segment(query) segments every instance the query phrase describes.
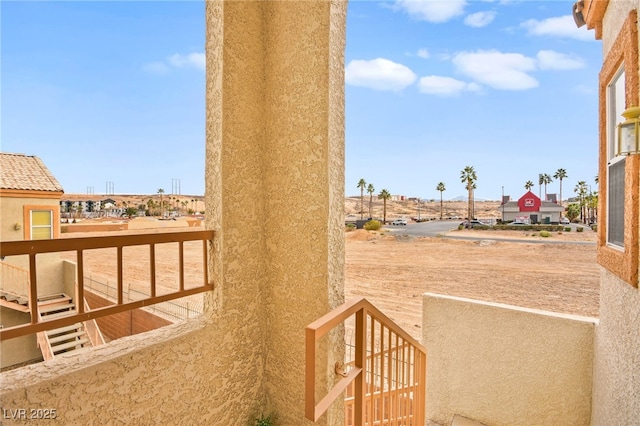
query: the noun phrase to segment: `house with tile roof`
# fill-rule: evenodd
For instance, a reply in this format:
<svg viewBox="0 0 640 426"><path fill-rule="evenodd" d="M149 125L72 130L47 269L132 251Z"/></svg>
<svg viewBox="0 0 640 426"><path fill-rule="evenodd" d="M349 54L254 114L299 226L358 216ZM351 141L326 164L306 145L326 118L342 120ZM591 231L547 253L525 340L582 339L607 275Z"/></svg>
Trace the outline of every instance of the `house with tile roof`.
<svg viewBox="0 0 640 426"><path fill-rule="evenodd" d="M60 200L64 191L61 185L39 157L30 155L10 153L0 153L0 238L2 242L22 240L52 239L60 236ZM1 325L6 327L30 321L29 313L26 308L29 282L28 259L15 257L0 260L0 271L2 278L0 282L0 303ZM42 284L41 295L73 290L73 287L67 288L59 278L63 275L63 266L58 253L49 253L38 256L39 281L38 285ZM43 355L37 346L35 336L28 336L9 342L3 342L0 355L2 367L39 358Z"/></svg>
<svg viewBox="0 0 640 426"><path fill-rule="evenodd" d="M61 197L64 192L62 187L40 158L22 154L0 153L0 193L2 226L0 230L0 237L2 241L46 239L59 237L60 225L59 215L60 209L59 205Z"/></svg>

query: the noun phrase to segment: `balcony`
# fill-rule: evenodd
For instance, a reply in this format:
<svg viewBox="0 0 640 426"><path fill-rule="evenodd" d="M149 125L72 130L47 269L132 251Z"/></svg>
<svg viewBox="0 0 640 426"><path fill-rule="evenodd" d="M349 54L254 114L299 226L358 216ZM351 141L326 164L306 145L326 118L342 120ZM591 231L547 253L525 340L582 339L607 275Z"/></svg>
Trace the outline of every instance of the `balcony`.
<svg viewBox="0 0 640 426"><path fill-rule="evenodd" d="M95 319L213 290L213 286L208 279L208 250L215 233L211 231L197 231L195 232L183 232L44 240L40 241L23 241L3 242L0 246L0 258L8 260L18 257L28 257L28 271L3 263L3 295L2 306L30 314L30 323L1 328L0 333L1 341L12 339L37 333L41 334L53 330L73 327L77 324L91 324ZM85 255L89 250L113 249L116 254L116 286L113 304L95 309L89 309L85 302ZM38 261L40 256L51 253L61 253L74 252L76 256L75 280L73 298L63 293L64 286L60 278L53 294L44 294L38 287ZM125 248L146 246L148 254L148 291L138 294L135 300L125 300L123 256ZM159 292L157 281L156 248L160 246L175 245L175 268L178 278L177 288L168 290L165 285ZM185 243L201 242L201 269L203 273L203 281L198 283L185 281ZM40 334L39 343L47 340ZM51 260L47 258L47 263L52 264ZM72 341L66 344L72 346Z"/></svg>

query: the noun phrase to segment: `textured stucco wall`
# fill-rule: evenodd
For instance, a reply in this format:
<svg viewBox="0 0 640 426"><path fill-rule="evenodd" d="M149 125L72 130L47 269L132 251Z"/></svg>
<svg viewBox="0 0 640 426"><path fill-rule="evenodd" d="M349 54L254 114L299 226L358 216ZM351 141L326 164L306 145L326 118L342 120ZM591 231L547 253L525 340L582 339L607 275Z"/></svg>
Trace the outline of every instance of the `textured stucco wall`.
<svg viewBox="0 0 640 426"><path fill-rule="evenodd" d="M304 326L343 302L344 250L343 224L344 164L344 48L346 3L321 1L287 2L206 2L207 126L205 183L207 212L206 227L217 232L210 254L210 276L216 289L205 297L205 314L199 319L118 340L109 344L2 375L2 407L7 409L56 408L63 424L190 424L247 425L262 413L276 412L279 425L310 424L304 418ZM318 392L324 392L335 375L331 371L343 348L339 333L335 333L318 360ZM319 424L339 424L343 417L339 403Z"/></svg>
<svg viewBox="0 0 640 426"><path fill-rule="evenodd" d="M18 338L3 342L0 346L0 365L2 368L29 361L42 359L42 354L37 345L35 335L31 335ZM0 307L0 321L3 327L8 327L16 325L28 323L31 319L29 314L3 307Z"/></svg>
<svg viewBox="0 0 640 426"><path fill-rule="evenodd" d="M609 270L603 268L601 273L600 290L600 321L596 331L596 339L594 361L593 409L592 425L608 425L637 424L640 417L640 290L621 279ZM633 40L631 46L617 46L616 41L632 9L640 9L640 1L635 0L619 1L610 1L603 22L603 51L605 59L614 49L638 49L640 40ZM634 75L630 75L631 87L627 87L627 102L637 106L640 101L637 97L640 70L636 70ZM639 190L636 185L633 189L635 197L634 203L640 203ZM636 221L636 231L640 226L640 215L629 219ZM631 94L636 94L635 98L629 99ZM634 169L638 174L637 164ZM604 151L601 146L601 156ZM636 212L640 206L636 206Z"/></svg>
<svg viewBox="0 0 640 426"><path fill-rule="evenodd" d="M601 273L600 300L600 321L596 333L593 403L593 425L628 425L637 424L640 417L640 292L609 272L603 269Z"/></svg>
<svg viewBox="0 0 640 426"><path fill-rule="evenodd" d="M59 200L42 198L24 198L2 197L0 201L0 241L11 241L24 240L25 225L23 205L51 206L54 211L59 211ZM54 253L37 256L39 295L47 295L62 291L62 266L59 254ZM28 256L12 256L4 258L3 262L25 270L29 269ZM26 295L27 288L14 288L11 283L0 282L0 287L9 291ZM20 224L20 230L13 229L16 223ZM60 223L54 223L54 227L60 227Z"/></svg>
<svg viewBox="0 0 640 426"><path fill-rule="evenodd" d="M491 303L426 293L423 297L423 342L428 352L427 381L427 417L429 421L446 424L457 414L494 426L521 425L588 425L590 420L595 319L563 315Z"/></svg>
<svg viewBox="0 0 640 426"><path fill-rule="evenodd" d="M254 382L261 384L259 407L264 412L276 411L282 424L303 424L304 370L304 327L343 301L343 209L344 177L343 137L345 2L235 2L226 4L222 26L210 26L209 31L224 31L224 45L213 44L209 51L219 50L224 59L224 77L220 80L209 80L207 88L212 106L208 111L207 206L213 206L214 215L207 215L207 225L220 233L214 252L214 274L222 284L216 291L214 304L236 304L241 318L248 303L255 316L251 321L266 351L260 361L262 375ZM318 392L326 391L327 373L321 368L320 387ZM333 362L326 358L318 361L328 367ZM212 5L209 9L214 20L218 13ZM334 342L331 347L340 349L340 343ZM247 301L248 293L256 297Z"/></svg>

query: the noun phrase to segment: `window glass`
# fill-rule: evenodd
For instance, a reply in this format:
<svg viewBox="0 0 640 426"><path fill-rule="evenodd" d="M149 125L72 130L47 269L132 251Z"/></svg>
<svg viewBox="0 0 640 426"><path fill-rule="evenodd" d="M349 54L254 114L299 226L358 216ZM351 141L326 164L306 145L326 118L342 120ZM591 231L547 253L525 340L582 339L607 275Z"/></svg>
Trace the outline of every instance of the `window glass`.
<svg viewBox="0 0 640 426"><path fill-rule="evenodd" d="M607 200L608 219L607 224L607 242L615 246L624 247L624 212L625 176L625 156L616 156L617 148L617 124L625 120L621 115L625 108L625 74L622 67L615 75L608 87L607 106L607 157L608 161L607 170L608 177Z"/></svg>
<svg viewBox="0 0 640 426"><path fill-rule="evenodd" d="M31 211L31 240L51 239L53 237L52 232L53 229L52 224L52 211Z"/></svg>

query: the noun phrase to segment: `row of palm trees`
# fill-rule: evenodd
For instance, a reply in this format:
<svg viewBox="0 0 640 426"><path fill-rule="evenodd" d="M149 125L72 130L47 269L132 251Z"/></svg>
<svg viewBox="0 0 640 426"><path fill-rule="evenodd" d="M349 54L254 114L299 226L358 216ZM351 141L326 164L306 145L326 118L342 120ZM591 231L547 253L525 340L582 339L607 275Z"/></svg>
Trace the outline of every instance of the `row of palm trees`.
<svg viewBox="0 0 640 426"><path fill-rule="evenodd" d="M477 176L475 170L472 166L466 166L461 173L461 179L469 193L469 198L468 217L473 219L473 190L476 189L476 184ZM372 217L372 202L375 189L372 183L367 183L365 179L361 178L358 182L357 186L361 191L361 203L360 212L361 220L363 219L364 209L364 195L365 189L369 194L369 217ZM391 193L386 189L382 189L378 195L378 199L383 199L383 220L386 224L387 200L391 197ZM446 189L445 183L439 182L436 187L436 190L440 192L440 219L443 220L443 193Z"/></svg>
<svg viewBox="0 0 640 426"><path fill-rule="evenodd" d="M546 201L547 195L547 185L551 183L555 179L559 181L560 185L560 205L562 205L562 180L568 177L566 170L560 167L552 176L546 173L539 174L539 198L543 199L542 198L542 187L544 184L544 192L545 196L544 198ZM535 184L530 180L525 183L525 188L528 192Z"/></svg>
<svg viewBox="0 0 640 426"><path fill-rule="evenodd" d="M159 217L164 217L165 208L169 209L177 210L181 206L184 211L187 211L187 208L191 202L191 210L195 213L198 199L184 200L180 201L178 197L169 197L169 202L174 204L168 206L166 200L163 200L163 195L165 194L165 190L163 188L159 188L157 192L160 196L160 201L158 206L153 199L149 199L147 203L150 212L154 210L159 206L161 216Z"/></svg>
<svg viewBox="0 0 640 426"><path fill-rule="evenodd" d="M588 216L591 219L595 217L597 213L597 191L591 192L590 187L585 181L581 180L575 185L574 192L578 195L579 201L580 217L583 223ZM562 193L562 180L568 177L568 175L565 169L559 168L553 176L553 178L548 174L540 174L539 178L540 192L541 195L542 184L544 186L545 200L547 196L547 184L551 183L554 177L560 184L559 205L562 205L563 196ZM531 180L530 180L525 183L524 187L528 192L535 185ZM598 175L594 178L597 185L599 181Z"/></svg>
<svg viewBox="0 0 640 426"><path fill-rule="evenodd" d="M361 205L360 212L361 220L363 220L364 210L363 204L364 202L364 194L365 188L369 195L369 217L372 217L372 207L373 193L375 192L375 188L372 183L367 183L362 177L358 182L357 186L361 191ZM386 189L382 189L378 195L378 199L383 199L383 222L387 223L386 222L386 206L387 200L391 198L391 193Z"/></svg>

